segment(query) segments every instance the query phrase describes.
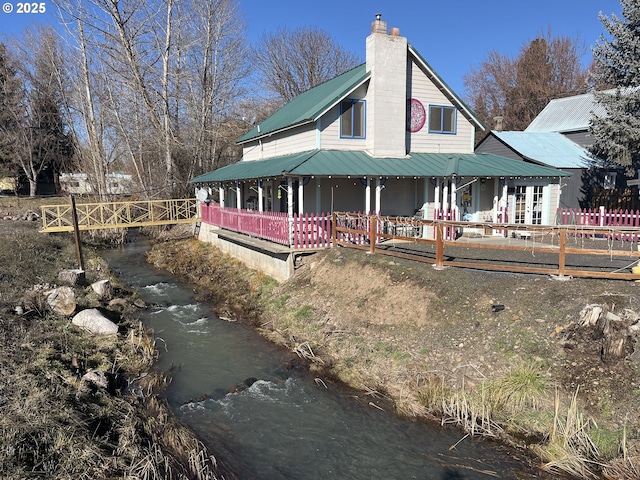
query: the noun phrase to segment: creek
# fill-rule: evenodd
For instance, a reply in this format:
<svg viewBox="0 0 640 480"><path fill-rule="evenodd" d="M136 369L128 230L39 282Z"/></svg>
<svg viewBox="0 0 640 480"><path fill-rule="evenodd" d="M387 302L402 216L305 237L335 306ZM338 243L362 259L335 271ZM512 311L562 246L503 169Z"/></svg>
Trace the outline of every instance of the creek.
<svg viewBox="0 0 640 480"><path fill-rule="evenodd" d="M468 437L461 430L402 419L372 406L376 398L317 380L296 361L296 356L275 346L244 325L219 319L214 313L211 305L196 302L188 285L146 263L145 254L149 247L145 239L141 237L119 249L101 252L120 279L137 290L145 301L153 306L141 314L141 321L154 332L159 355L156 368L164 371L173 367L172 381L165 394L176 415L199 435L212 451L242 479L268 480L363 479L513 479L554 478L529 467L517 452L495 443Z"/></svg>

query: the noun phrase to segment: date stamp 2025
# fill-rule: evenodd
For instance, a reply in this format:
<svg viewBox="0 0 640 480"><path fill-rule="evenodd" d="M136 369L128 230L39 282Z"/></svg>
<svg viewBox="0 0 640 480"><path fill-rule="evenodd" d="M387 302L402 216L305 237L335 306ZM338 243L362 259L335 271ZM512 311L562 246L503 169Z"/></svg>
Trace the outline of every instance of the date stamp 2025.
<svg viewBox="0 0 640 480"><path fill-rule="evenodd" d="M46 2L6 2L2 4L2 12L6 14L14 13L19 14L42 14L46 12L47 8Z"/></svg>

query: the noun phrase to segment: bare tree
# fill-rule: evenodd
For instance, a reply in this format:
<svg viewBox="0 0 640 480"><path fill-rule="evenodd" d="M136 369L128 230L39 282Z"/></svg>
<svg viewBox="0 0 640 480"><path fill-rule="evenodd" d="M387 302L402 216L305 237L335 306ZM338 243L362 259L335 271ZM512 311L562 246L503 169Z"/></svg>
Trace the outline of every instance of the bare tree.
<svg viewBox="0 0 640 480"><path fill-rule="evenodd" d="M244 26L235 0L151 0L55 0L63 12L81 59L82 70L76 90L83 93L75 98L82 104L84 137L90 139L91 165L97 173L100 163L106 175L109 166L117 165L133 174L143 195L150 197L184 192L188 180L210 166L218 148L219 124L241 92L241 81L247 74L247 58L244 40Z"/></svg>
<svg viewBox="0 0 640 480"><path fill-rule="evenodd" d="M3 133L11 138L14 148L14 162L29 182L30 196L35 196L41 175L46 171L52 180L73 155L73 144L63 112L63 95L60 79L63 75L63 57L58 39L53 27L40 27L26 30L19 40L15 37L11 41L16 60L16 71L20 78L24 91L21 102L15 104L6 111L13 117L14 128Z"/></svg>
<svg viewBox="0 0 640 480"><path fill-rule="evenodd" d="M471 70L464 78L467 99L484 123L493 127L495 116L503 117L503 127L512 130L524 130L551 99L586 92L588 72L580 63L587 49L579 39L552 35L550 28L545 35L540 35L532 41L524 43L517 58L512 58L495 51L489 53L488 57L478 67Z"/></svg>
<svg viewBox="0 0 640 480"><path fill-rule="evenodd" d="M301 93L326 81L356 66L361 63L356 55L341 48L329 34L315 27L305 27L292 31L282 27L274 33L266 34L261 37L258 44L254 50L254 65L259 73L264 88L286 103L290 101Z"/></svg>

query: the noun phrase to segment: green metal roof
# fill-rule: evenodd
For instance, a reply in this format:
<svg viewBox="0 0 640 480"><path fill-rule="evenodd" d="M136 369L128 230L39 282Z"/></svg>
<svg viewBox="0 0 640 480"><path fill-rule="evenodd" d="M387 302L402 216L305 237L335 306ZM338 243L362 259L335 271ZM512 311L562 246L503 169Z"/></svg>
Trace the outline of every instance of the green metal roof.
<svg viewBox="0 0 640 480"><path fill-rule="evenodd" d="M245 134L237 139L236 143L241 144L273 133L309 123L313 123L324 113L369 78L369 74L366 70L366 64L362 64L299 95L261 123Z"/></svg>
<svg viewBox="0 0 640 480"><path fill-rule="evenodd" d="M305 152L257 161L243 161L227 166L192 179L189 183L203 183L261 179L285 176L384 177L449 177L454 175L468 177L564 177L572 174L557 169L486 153L465 154L427 153L413 153L404 158L375 158L362 151L320 150L314 150Z"/></svg>

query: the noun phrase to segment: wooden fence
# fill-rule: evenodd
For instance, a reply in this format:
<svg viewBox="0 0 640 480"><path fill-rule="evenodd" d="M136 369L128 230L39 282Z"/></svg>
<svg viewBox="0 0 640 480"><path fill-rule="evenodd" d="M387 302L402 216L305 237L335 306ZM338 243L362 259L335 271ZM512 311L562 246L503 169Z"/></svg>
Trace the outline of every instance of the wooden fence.
<svg viewBox="0 0 640 480"><path fill-rule="evenodd" d="M640 273L633 273L632 268L636 266L640 257L636 243L620 241L620 245L615 245L613 238L638 238L640 229L636 227L613 226L551 225L553 226L435 220L403 219L401 223L403 228L411 224L411 236L406 231L392 233L391 224L397 222L395 218L361 215L354 219L354 214L335 212L332 218L332 245L367 250L371 253L378 253L430 263L439 269L452 266L494 271L550 275L560 278L573 277L583 277L640 280ZM455 240L447 239L445 233L449 228L455 231L469 229L485 232L495 230L507 232L506 236L483 235L471 236ZM426 228L433 228L436 232L435 240L424 234Z"/></svg>

